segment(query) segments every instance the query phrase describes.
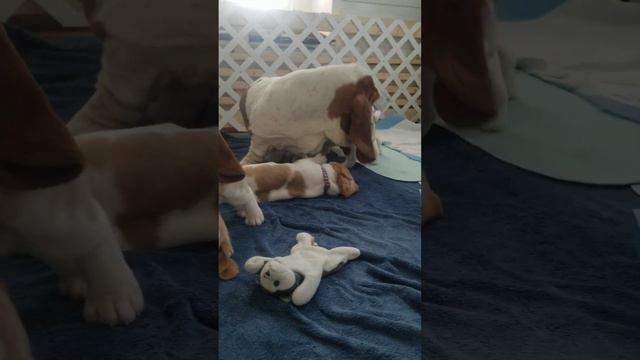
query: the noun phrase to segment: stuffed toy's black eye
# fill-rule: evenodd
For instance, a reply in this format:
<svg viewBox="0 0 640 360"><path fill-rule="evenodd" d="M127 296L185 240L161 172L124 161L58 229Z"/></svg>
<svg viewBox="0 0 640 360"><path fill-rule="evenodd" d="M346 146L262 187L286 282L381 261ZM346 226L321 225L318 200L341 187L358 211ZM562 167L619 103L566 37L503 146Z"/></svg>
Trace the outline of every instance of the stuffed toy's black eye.
<svg viewBox="0 0 640 360"><path fill-rule="evenodd" d="M273 285L275 286L273 287L278 287L279 286L279 282L277 279L276 281L274 281Z"/></svg>

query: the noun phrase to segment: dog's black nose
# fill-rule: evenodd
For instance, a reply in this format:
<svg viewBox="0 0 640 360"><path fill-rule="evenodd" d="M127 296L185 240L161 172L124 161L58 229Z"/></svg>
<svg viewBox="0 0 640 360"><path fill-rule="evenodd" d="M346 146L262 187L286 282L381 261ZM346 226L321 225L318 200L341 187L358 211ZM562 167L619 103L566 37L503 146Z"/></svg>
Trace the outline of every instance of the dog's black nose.
<svg viewBox="0 0 640 360"><path fill-rule="evenodd" d="M277 279L276 281L274 281L273 285L275 286L273 287L278 287L279 286L279 282Z"/></svg>

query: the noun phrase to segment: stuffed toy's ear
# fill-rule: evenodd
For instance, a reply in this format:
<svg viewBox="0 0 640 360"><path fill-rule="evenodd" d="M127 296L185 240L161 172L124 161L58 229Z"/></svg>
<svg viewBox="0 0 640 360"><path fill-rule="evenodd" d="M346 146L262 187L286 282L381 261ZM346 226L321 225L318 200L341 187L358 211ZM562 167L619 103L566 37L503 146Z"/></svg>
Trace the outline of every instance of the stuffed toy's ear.
<svg viewBox="0 0 640 360"><path fill-rule="evenodd" d="M70 181L79 175L83 167L83 157L75 142L63 122L54 112L45 95L31 75L28 68L12 44L3 26L0 26L0 187L19 190L27 190L58 185Z"/></svg>
<svg viewBox="0 0 640 360"><path fill-rule="evenodd" d="M444 121L460 126L470 126L486 122L496 115L498 110L492 90L492 86L486 54L487 21L491 19L491 9L488 0L429 0L424 5L427 19L423 23L425 27L425 59L427 64L436 74L434 93L434 101L438 113Z"/></svg>
<svg viewBox="0 0 640 360"><path fill-rule="evenodd" d="M267 262L272 260L272 258L265 257L259 256L254 256L246 261L244 266L246 271L250 272L251 273L258 273L264 266Z"/></svg>
<svg viewBox="0 0 640 360"><path fill-rule="evenodd" d="M218 132L217 137L218 147L218 177L220 183L228 183L242 180L245 176L244 170L220 133Z"/></svg>

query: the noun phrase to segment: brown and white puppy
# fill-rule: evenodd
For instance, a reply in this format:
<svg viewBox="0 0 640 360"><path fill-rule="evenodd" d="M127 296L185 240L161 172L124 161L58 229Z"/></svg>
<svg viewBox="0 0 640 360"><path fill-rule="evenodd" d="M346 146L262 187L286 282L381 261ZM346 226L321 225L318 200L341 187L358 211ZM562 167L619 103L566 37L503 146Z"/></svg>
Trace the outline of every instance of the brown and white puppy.
<svg viewBox="0 0 640 360"><path fill-rule="evenodd" d="M18 193L40 188L60 185L77 177L83 169L83 158L75 143L62 122L55 114L8 37L4 27L0 26L0 210L0 217L6 212L13 212L15 217L20 208L11 208L11 204L5 204L5 194ZM29 360L31 356L27 335L20 319L6 291L4 284L0 283L0 359ZM6 237L11 236L11 229L0 220L0 253L7 248Z"/></svg>
<svg viewBox="0 0 640 360"><path fill-rule="evenodd" d="M244 165L264 162L269 152L282 151L297 155L302 158L315 156L322 153L327 141L351 150L346 164L351 167L356 159L364 163L374 162L378 156L378 149L376 145L373 104L380 97L370 72L355 63L344 65L331 65L312 69L298 70L283 76L261 78L252 84L240 100L240 109L247 128L251 134L251 143L248 154L240 162Z"/></svg>
<svg viewBox="0 0 640 360"><path fill-rule="evenodd" d="M324 156L320 155L313 158L301 159L293 163L286 164L270 163L255 164L243 166L249 185L261 201L275 201L296 198L312 198L324 195L349 197L360 189L346 166L333 162L327 164Z"/></svg>
<svg viewBox="0 0 640 360"><path fill-rule="evenodd" d="M79 8L83 8L89 22L103 41L103 50L95 93L71 120L68 125L71 133L75 135L99 130L125 128L177 120L185 127L213 126L216 117L211 116L205 124L200 124L201 112L215 102L217 90L217 66L214 60L217 55L217 30L210 25L215 22L217 2L206 0L177 1L168 0L65 0Z"/></svg>
<svg viewBox="0 0 640 360"><path fill-rule="evenodd" d="M26 332L18 314L6 291L6 287L0 281L0 359L15 360L28 360L32 359L28 338Z"/></svg>
<svg viewBox="0 0 640 360"><path fill-rule="evenodd" d="M85 299L84 315L87 320L113 324L131 322L143 310L143 295L135 278L122 256L121 249L170 247L198 241L212 241L218 234L218 227L214 217L217 205L217 182L216 160L218 151L215 129L183 129L173 125L159 125L132 129L104 131L78 136L76 141L84 157L84 170L74 179L56 186L19 191L5 188L1 189L0 222L4 234L0 241L0 250L4 253L29 253L41 258L51 265L60 277L61 289L73 297Z"/></svg>
<svg viewBox="0 0 640 360"><path fill-rule="evenodd" d="M452 125L478 127L488 131L497 131L505 127L508 100L516 95L513 80L514 62L503 47L499 46L495 26L496 25L493 0L432 0L425 3L424 33L426 72L427 77L426 90L426 115L422 131L428 130L437 113L444 121Z"/></svg>

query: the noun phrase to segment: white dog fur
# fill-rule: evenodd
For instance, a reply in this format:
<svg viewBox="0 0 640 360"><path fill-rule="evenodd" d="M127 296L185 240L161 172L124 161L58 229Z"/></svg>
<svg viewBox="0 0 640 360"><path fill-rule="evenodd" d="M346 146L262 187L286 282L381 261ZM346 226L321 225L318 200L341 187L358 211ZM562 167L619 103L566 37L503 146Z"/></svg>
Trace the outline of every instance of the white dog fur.
<svg viewBox="0 0 640 360"><path fill-rule="evenodd" d="M301 158L314 156L322 153L327 141L345 148L351 148L349 166L353 165L356 157L363 162L374 162L378 155L372 106L379 97L370 72L356 64L326 66L313 69L298 70L279 77L263 77L253 83L241 99L240 106L246 125L251 134L251 145L248 153L241 162L244 165L264 162L269 152L283 150L297 155Z"/></svg>
<svg viewBox="0 0 640 360"><path fill-rule="evenodd" d="M79 8L83 7L92 25L104 36L101 66L94 94L68 124L71 133L75 135L99 130L125 128L142 125L142 121L154 121L145 117L154 92L163 92L161 88L173 79L185 86L199 87L211 94L201 94L204 99L215 93L215 76L217 64L210 59L216 59L218 30L210 25L215 21L217 2L206 0L175 1L166 0L66 0Z"/></svg>

